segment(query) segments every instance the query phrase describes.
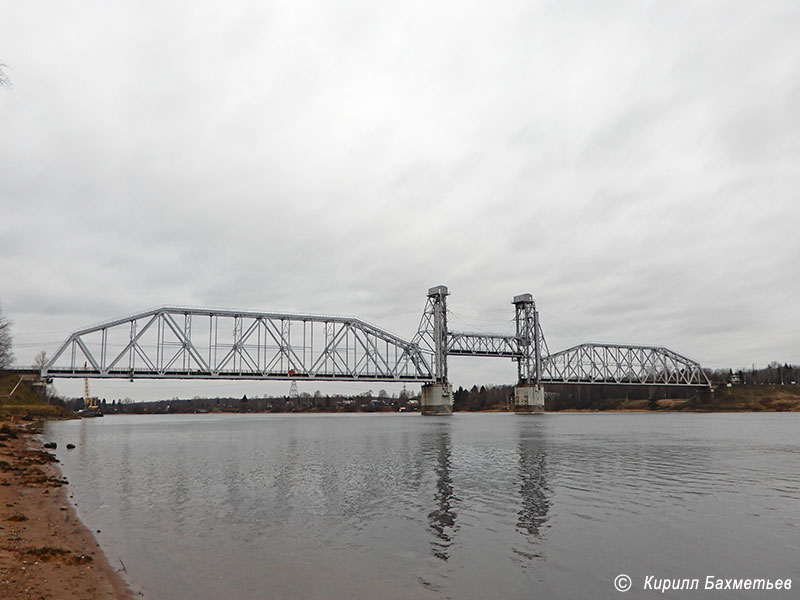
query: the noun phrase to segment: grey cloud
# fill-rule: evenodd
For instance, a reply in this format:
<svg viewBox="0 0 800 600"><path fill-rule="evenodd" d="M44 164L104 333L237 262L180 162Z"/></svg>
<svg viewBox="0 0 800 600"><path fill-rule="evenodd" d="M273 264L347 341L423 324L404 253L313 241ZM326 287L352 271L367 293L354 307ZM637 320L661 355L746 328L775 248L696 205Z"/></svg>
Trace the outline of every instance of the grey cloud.
<svg viewBox="0 0 800 600"><path fill-rule="evenodd" d="M29 345L109 317L167 303L358 315L409 338L416 327L428 287L444 283L452 289L450 304L458 329L510 329L512 295L528 291L536 295L551 350L589 339L664 343L715 367L779 360L800 363L797 324L788 319L800 294L798 279L798 119L800 14L795 3L709 2L504 2L494 5L408 3L402 7L353 0L345 5L259 3L177 2L83 6L19 4L7 10L0 26L0 59L13 67L14 89L0 91L0 301L15 323L15 340ZM456 362L457 385L513 379L508 364Z"/></svg>

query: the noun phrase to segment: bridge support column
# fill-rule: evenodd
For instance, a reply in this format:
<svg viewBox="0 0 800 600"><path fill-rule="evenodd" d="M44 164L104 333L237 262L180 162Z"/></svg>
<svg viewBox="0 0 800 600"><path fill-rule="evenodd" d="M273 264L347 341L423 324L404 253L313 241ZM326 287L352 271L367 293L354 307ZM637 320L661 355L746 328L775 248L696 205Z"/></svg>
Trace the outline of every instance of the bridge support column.
<svg viewBox="0 0 800 600"><path fill-rule="evenodd" d="M448 383L434 383L423 385L421 395L421 411L422 415L450 415L453 411L452 385Z"/></svg>
<svg viewBox="0 0 800 600"><path fill-rule="evenodd" d="M525 384L515 386L514 393L514 411L518 414L540 414L544 413L544 390L542 386L538 384L534 385Z"/></svg>

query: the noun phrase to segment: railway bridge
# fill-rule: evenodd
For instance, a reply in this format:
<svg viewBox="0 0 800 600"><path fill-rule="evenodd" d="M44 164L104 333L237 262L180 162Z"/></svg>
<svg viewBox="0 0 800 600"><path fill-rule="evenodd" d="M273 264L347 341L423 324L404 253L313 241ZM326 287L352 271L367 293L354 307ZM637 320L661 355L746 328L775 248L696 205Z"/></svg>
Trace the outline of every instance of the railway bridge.
<svg viewBox="0 0 800 600"><path fill-rule="evenodd" d="M423 414L448 414L452 412L452 387L448 375L448 356L505 357L517 362L518 377L514 401L516 413L544 412L544 383L673 386L710 386L709 380L697 362L661 346L586 343L550 354L539 320L539 314L531 293L513 297L515 332L491 334L453 331L448 328L447 286L429 288L426 303L416 335L409 341L356 317L164 306L115 319L74 331L42 369L42 378L182 379L368 381L421 382Z"/></svg>

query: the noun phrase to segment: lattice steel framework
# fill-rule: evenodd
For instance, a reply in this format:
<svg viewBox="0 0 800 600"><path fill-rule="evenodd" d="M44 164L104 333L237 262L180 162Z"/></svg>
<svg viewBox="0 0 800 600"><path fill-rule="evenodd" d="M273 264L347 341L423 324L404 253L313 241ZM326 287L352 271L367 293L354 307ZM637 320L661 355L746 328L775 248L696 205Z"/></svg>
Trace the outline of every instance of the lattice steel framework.
<svg viewBox="0 0 800 600"><path fill-rule="evenodd" d="M468 356L487 356L517 358L520 354L518 339L512 335L463 332L449 332L447 351L447 355Z"/></svg>
<svg viewBox="0 0 800 600"><path fill-rule="evenodd" d="M446 299L449 294L447 286L437 286L429 289L426 305L417 332L412 341L423 352L431 355L434 367L435 382L445 384L448 380L448 368L447 359L449 334L447 324L447 310Z"/></svg>
<svg viewBox="0 0 800 600"><path fill-rule="evenodd" d="M43 370L43 376L56 377L230 379L279 379L432 381L434 377L429 358L414 344L356 318L172 307L163 307L107 322L74 332L55 354Z"/></svg>
<svg viewBox="0 0 800 600"><path fill-rule="evenodd" d="M547 344L540 326L539 317L532 294L523 294L513 298L515 309L516 338L519 345L519 355L516 359L518 363L518 375L519 383L529 385L538 383L541 379L542 356L548 354Z"/></svg>
<svg viewBox="0 0 800 600"><path fill-rule="evenodd" d="M42 377L233 379L291 379L448 382L447 355L508 357L518 362L519 384L554 383L582 383L711 386L700 364L664 347L611 344L582 344L550 355L533 298L530 294L515 296L515 334L450 332L447 327L447 286L431 287L417 333L410 342L356 318L177 307L163 307L117 319L74 332L42 370Z"/></svg>
<svg viewBox="0 0 800 600"><path fill-rule="evenodd" d="M710 381L699 363L664 347L584 343L542 358L542 381L552 383L628 384L696 386L711 386Z"/></svg>
<svg viewBox="0 0 800 600"><path fill-rule="evenodd" d="M504 334L448 332L447 354L461 356L485 356L508 357L518 362L518 376L520 384L535 384L541 377L542 355L548 353L547 344L539 323L539 319L532 294L524 294L514 297L513 303L515 306L515 335Z"/></svg>

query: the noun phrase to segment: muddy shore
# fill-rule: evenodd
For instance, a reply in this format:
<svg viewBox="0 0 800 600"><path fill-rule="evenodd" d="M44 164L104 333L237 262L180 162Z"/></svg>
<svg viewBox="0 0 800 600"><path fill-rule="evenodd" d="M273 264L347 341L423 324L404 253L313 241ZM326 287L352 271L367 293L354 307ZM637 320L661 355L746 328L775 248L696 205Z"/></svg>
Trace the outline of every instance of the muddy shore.
<svg viewBox="0 0 800 600"><path fill-rule="evenodd" d="M130 599L134 596L125 584L119 571L110 565L93 535L78 519L67 498L68 486L59 470L54 456L43 448L35 426L30 423L15 423L3 418L0 422L0 590L2 599L63 600Z"/></svg>

